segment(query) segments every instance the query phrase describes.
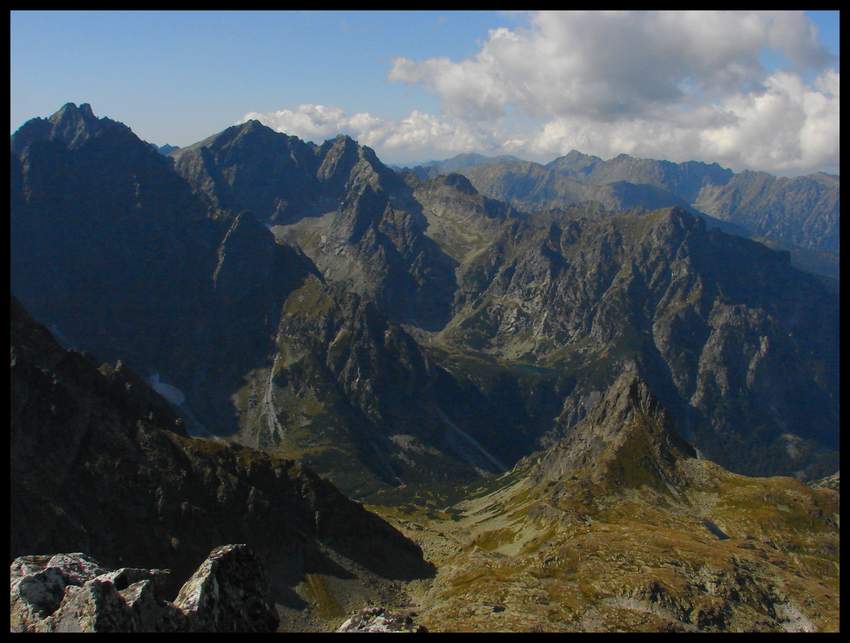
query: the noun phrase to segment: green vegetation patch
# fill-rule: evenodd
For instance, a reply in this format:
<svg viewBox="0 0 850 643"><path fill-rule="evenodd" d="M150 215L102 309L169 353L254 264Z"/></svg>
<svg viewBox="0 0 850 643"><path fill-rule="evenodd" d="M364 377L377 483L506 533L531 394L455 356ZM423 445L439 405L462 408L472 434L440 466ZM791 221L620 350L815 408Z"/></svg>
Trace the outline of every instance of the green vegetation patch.
<svg viewBox="0 0 850 643"><path fill-rule="evenodd" d="M305 588L310 600L314 607L318 615L322 618L337 618L345 616L345 611L329 589L325 580L321 575L313 574L305 574Z"/></svg>
<svg viewBox="0 0 850 643"><path fill-rule="evenodd" d="M284 314L310 316L320 316L331 312L334 307L334 302L326 293L320 281L314 277L310 276L305 281L303 285L288 296L283 307Z"/></svg>

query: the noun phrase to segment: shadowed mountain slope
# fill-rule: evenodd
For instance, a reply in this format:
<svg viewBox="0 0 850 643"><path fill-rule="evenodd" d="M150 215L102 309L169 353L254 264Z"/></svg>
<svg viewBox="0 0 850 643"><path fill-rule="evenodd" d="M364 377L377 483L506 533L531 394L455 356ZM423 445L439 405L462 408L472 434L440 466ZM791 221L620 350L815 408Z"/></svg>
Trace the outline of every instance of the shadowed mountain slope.
<svg viewBox="0 0 850 643"><path fill-rule="evenodd" d="M246 542L266 563L276 601L283 610L306 607L304 583L310 574L359 581L359 602L371 593L365 586L379 579L408 579L432 573L419 548L382 520L346 498L335 487L298 463L219 441L188 437L167 404L124 366L95 365L88 356L61 348L43 326L37 325L13 298L11 310L11 557L34 552L84 551L108 565L171 568L175 582L184 579L218 544Z"/></svg>

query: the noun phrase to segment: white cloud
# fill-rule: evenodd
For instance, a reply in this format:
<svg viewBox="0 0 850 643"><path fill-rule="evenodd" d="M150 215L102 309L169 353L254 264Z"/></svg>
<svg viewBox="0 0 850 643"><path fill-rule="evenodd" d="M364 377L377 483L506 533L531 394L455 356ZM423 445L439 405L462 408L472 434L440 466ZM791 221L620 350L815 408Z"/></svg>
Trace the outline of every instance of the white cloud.
<svg viewBox="0 0 850 643"><path fill-rule="evenodd" d="M448 156L461 152L504 153L545 161L574 149L608 158L620 153L681 161L690 159L716 161L737 170L751 168L792 175L820 170L838 171L839 73L829 69L830 56L819 42L814 24L801 12L574 12L530 13L527 27L493 29L473 56L456 62L442 56L419 61L397 57L387 73L390 80L424 87L441 98L442 115L414 111L405 118L391 121L369 113L348 114L338 107L306 105L264 114L247 114L279 130L315 141L345 132L372 147L390 162L408 162ZM766 70L760 61L768 49L785 61L785 69Z"/></svg>
<svg viewBox="0 0 850 643"><path fill-rule="evenodd" d="M648 115L660 107L685 100L690 96L721 96L758 82L764 74L759 57L767 47L781 53L799 69L822 69L829 61L829 55L818 42L814 27L804 14L795 12L635 12L572 11L534 13L529 28L491 30L488 38L475 56L456 62L441 57L416 62L403 57L395 59L387 77L392 80L423 85L440 96L447 114L496 118L509 104L536 116L586 116L603 121Z"/></svg>
<svg viewBox="0 0 850 643"><path fill-rule="evenodd" d="M240 122L255 119L277 130L311 140L316 139L323 140L347 129L353 120L357 123L361 122L364 115L346 116L342 109L315 104L305 104L298 106L295 110L285 109L268 113L248 112Z"/></svg>
<svg viewBox="0 0 850 643"><path fill-rule="evenodd" d="M341 133L350 135L360 143L374 148L386 162L415 162L432 158L441 158L474 149L492 150L497 147L491 131L485 129L480 131L474 126L458 119L438 117L414 110L407 117L396 120L387 120L365 112L350 115L340 108L310 104L303 104L295 108L266 113L249 112L239 122L255 119L276 130L308 140L319 142Z"/></svg>
<svg viewBox="0 0 850 643"><path fill-rule="evenodd" d="M825 70L832 58L819 42L814 24L801 12L572 12L533 13L528 28L494 29L475 55L457 62L442 57L418 61L397 57L387 75L390 80L421 85L441 97L444 112L456 118L501 124L512 110L542 121L538 129L503 142L503 150L548 159L574 148L608 157L622 152L677 160L694 159L716 160L738 169L748 167L784 173L805 172L838 167L838 72ZM769 50L784 57L789 68L771 73L763 67L760 57ZM822 73L810 87L801 77L813 71Z"/></svg>
<svg viewBox="0 0 850 643"><path fill-rule="evenodd" d="M779 71L765 79L763 90L733 93L715 106L671 113L658 117L624 119L604 124L587 117L557 117L550 120L534 135L525 142L524 151L537 158L553 158L574 149L608 158L620 153L678 161L693 160L715 161L737 170L758 169L781 174L801 174L822 170L837 171L839 162L839 73L828 70L818 77L813 87L807 87L798 75Z"/></svg>

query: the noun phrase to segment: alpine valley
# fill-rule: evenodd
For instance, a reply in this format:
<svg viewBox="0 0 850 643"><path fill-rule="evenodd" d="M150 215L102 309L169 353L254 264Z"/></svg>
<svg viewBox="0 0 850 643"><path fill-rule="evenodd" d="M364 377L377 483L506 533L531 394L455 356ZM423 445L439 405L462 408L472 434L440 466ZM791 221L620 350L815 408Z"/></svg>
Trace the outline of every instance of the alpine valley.
<svg viewBox="0 0 850 643"><path fill-rule="evenodd" d="M385 166L372 150L343 135L317 146L248 120L186 147L152 146L124 125L71 102L49 117L30 120L11 136L11 626L18 631L319 631L837 631L839 626L839 176L821 174L791 179L694 162L676 163L619 156L607 161L574 151L548 164L468 155L406 169Z"/></svg>

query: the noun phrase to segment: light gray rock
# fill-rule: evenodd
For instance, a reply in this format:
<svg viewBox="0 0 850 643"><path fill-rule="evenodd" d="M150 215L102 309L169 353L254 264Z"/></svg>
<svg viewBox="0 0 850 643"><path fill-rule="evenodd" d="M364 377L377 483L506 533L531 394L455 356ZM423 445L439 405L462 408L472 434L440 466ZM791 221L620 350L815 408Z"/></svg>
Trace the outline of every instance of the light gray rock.
<svg viewBox="0 0 850 643"><path fill-rule="evenodd" d="M381 607L369 607L364 609L348 618L336 631L340 633L419 633L428 632L423 625L416 625L415 620L416 613L404 611L391 611Z"/></svg>
<svg viewBox="0 0 850 643"><path fill-rule="evenodd" d="M109 571L92 558L80 553L19 557L10 565L10 621L12 632L136 632L217 631L244 632L275 631L279 623L274 607L268 600L269 584L259 560L245 544L221 546L215 549L183 587L173 603L164 599L163 588L169 570L126 568Z"/></svg>

